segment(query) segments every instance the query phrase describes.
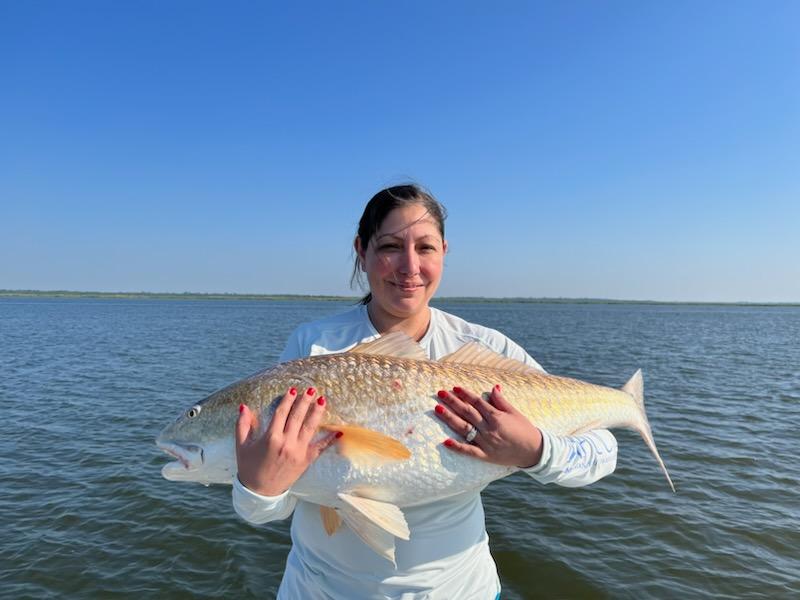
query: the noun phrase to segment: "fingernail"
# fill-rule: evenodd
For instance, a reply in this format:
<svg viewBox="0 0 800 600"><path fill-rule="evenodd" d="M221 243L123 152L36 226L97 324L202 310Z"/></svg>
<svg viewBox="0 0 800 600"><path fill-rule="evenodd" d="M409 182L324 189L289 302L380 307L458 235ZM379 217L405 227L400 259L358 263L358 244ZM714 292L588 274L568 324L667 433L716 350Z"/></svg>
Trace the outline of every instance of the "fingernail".
<svg viewBox="0 0 800 600"><path fill-rule="evenodd" d="M448 438L442 443L447 447L452 447L454 443L452 439Z"/></svg>
<svg viewBox="0 0 800 600"><path fill-rule="evenodd" d="M315 388L311 387L307 389L306 393L313 396L316 392Z"/></svg>
<svg viewBox="0 0 800 600"><path fill-rule="evenodd" d="M495 390L498 392L501 392L501 388L500 384L496 384L495 386Z"/></svg>
<svg viewBox="0 0 800 600"><path fill-rule="evenodd" d="M239 407L239 413L241 414L244 410L245 406L244 404L240 404Z"/></svg>
<svg viewBox="0 0 800 600"><path fill-rule="evenodd" d="M340 438L343 436L343 432L341 431L337 431L335 435L335 438L339 439Z"/></svg>
<svg viewBox="0 0 800 600"><path fill-rule="evenodd" d="M440 390L437 392L437 396L441 399L443 399L447 397L447 392L444 390Z"/></svg>
<svg viewBox="0 0 800 600"><path fill-rule="evenodd" d="M294 387L290 387L289 392L290 395L296 395L297 391L298 390Z"/></svg>
<svg viewBox="0 0 800 600"><path fill-rule="evenodd" d="M440 415L444 413L444 409L442 405L437 404L435 408L435 412Z"/></svg>
<svg viewBox="0 0 800 600"><path fill-rule="evenodd" d="M462 392L464 390L460 387L457 386L453 387L453 392L457 393L457 394Z"/></svg>
<svg viewBox="0 0 800 600"><path fill-rule="evenodd" d="M317 404L320 406L324 406L325 404L325 398L321 396L317 399Z"/></svg>

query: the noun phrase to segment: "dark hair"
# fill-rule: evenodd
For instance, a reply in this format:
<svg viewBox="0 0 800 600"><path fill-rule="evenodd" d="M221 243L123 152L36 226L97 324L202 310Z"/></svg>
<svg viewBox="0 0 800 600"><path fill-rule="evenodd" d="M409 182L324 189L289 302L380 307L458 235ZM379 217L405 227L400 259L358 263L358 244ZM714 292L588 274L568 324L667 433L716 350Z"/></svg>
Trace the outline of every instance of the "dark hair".
<svg viewBox="0 0 800 600"><path fill-rule="evenodd" d="M404 184L383 189L373 196L367 204L359 222L357 236L360 240L361 247L365 252L371 239L380 228L387 215L394 209L416 204L422 205L436 222L441 235L444 240L444 222L447 215L445 207L434 198L432 194L415 184ZM360 258L356 253L351 280L351 287L357 282L361 284ZM360 304L366 304L372 299L371 291L360 300Z"/></svg>

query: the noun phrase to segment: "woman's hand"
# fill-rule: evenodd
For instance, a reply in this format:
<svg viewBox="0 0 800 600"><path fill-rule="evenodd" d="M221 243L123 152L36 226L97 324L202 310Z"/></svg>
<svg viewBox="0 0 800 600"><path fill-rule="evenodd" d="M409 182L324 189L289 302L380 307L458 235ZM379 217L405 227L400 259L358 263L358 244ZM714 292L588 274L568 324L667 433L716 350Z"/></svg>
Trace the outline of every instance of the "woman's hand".
<svg viewBox="0 0 800 600"><path fill-rule="evenodd" d="M339 437L342 433L333 433L313 443L311 441L322 419L325 408L325 399L321 396L315 399L316 390L310 387L299 397L296 388L290 388L280 402L266 431L258 435L258 417L246 406L241 404L235 432L238 475L240 482L252 491L265 496L277 496L289 489L315 459Z"/></svg>
<svg viewBox="0 0 800 600"><path fill-rule="evenodd" d="M452 391L439 391L438 396L446 406L438 404L434 413L452 429L466 438L473 426L478 430L471 443L457 441L452 439L445 440L444 445L452 450L496 464L524 468L529 468L538 464L542 454L542 436L540 430L502 396L500 385L495 385L487 401L470 391L455 386Z"/></svg>

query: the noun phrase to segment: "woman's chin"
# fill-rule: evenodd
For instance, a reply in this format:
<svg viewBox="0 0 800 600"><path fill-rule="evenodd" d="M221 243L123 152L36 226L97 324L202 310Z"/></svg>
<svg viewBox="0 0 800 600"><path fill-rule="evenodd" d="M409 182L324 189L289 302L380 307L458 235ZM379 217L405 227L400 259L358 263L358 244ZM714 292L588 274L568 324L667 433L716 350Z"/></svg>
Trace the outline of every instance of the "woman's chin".
<svg viewBox="0 0 800 600"><path fill-rule="evenodd" d="M412 294L405 293L393 294L388 305L391 307L391 312L400 317L410 317L415 315L427 308L427 299L422 288L420 290Z"/></svg>

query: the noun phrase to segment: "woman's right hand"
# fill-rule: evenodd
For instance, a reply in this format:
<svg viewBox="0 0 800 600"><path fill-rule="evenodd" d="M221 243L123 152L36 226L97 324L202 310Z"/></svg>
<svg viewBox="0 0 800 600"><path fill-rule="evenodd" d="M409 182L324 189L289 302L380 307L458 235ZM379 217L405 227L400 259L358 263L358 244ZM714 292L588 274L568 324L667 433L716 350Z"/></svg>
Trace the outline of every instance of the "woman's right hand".
<svg viewBox="0 0 800 600"><path fill-rule="evenodd" d="M295 388L290 388L280 402L269 425L263 434L258 435L258 417L245 405L241 405L235 433L238 476L241 483L252 491L265 496L277 496L289 489L315 459L340 436L340 432L330 434L315 442L311 441L322 419L325 409L325 399L321 396L315 398L316 392L314 388L309 388L300 396Z"/></svg>

